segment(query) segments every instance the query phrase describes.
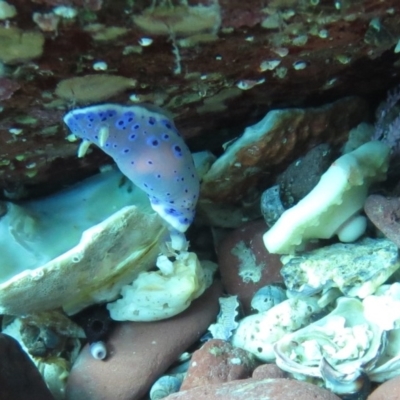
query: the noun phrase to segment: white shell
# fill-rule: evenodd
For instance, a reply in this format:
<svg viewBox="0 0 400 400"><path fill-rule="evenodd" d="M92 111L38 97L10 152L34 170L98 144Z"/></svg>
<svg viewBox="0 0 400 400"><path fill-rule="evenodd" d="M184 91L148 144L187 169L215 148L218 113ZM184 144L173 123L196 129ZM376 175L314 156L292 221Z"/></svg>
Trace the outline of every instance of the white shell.
<svg viewBox="0 0 400 400"><path fill-rule="evenodd" d="M357 369L371 361L376 355L380 346L380 340L383 330L378 326L369 322L364 316L362 303L354 298L342 297L337 300L337 306L332 312L323 318L295 332L286 335L275 344L276 362L279 367L289 372L302 374L315 377L321 377L319 365L323 357L338 369L347 372Z"/></svg>
<svg viewBox="0 0 400 400"><path fill-rule="evenodd" d="M143 272L130 284L123 286L121 292L121 298L107 305L111 318L118 321L153 321L168 318L177 314L188 308L192 300L200 296L212 281L205 272L207 268L211 269L210 274L212 275L216 268L215 264L206 262L200 263L195 253L183 251L175 255L175 261L171 263L169 273L166 273L162 270ZM165 260L165 255L160 255L163 261Z"/></svg>
<svg viewBox="0 0 400 400"><path fill-rule="evenodd" d="M272 362L275 358L275 354L273 349L273 345L286 334L296 330L310 323L314 314L319 313L321 309L315 297L307 298L294 298L286 300L267 311L246 317L240 321L239 325L232 339L232 344L253 353L259 360L266 362Z"/></svg>
<svg viewBox="0 0 400 400"><path fill-rule="evenodd" d="M369 296L363 300L364 312L367 318L387 330L387 344L382 355L377 362L375 366L368 374L371 380L377 382L383 382L400 374L400 287L400 283L397 282L391 285L382 285L374 295Z"/></svg>
<svg viewBox="0 0 400 400"><path fill-rule="evenodd" d="M391 276L394 272L400 268L400 261L398 257L398 247L388 239L373 239L367 238L352 244L344 244L340 243L314 250L298 256L284 256L280 259L284 265L281 270L284 281L289 291L302 295L311 295L332 287L337 288L344 294L348 296L357 296L363 298L371 294Z"/></svg>
<svg viewBox="0 0 400 400"><path fill-rule="evenodd" d="M102 360L106 358L107 354L107 350L105 342L99 341L90 344L90 352L94 359Z"/></svg>
<svg viewBox="0 0 400 400"><path fill-rule="evenodd" d="M161 377L155 382L151 388L150 393L150 400L159 400L164 398L173 393L178 392L182 383L183 378L184 374L177 374L173 376L171 375L166 375Z"/></svg>
<svg viewBox="0 0 400 400"><path fill-rule="evenodd" d="M154 212L150 211L147 196L139 190L123 184L123 176L118 172L112 171L88 180L71 189L45 199L17 205L9 204L7 214L0 219L0 254L2 254L0 274L0 314L21 315L62 307L69 314L75 313L91 304L113 300L118 296L122 286L133 281L139 273L154 266L163 239L166 231L161 220ZM134 205L123 207L136 202L141 208Z"/></svg>

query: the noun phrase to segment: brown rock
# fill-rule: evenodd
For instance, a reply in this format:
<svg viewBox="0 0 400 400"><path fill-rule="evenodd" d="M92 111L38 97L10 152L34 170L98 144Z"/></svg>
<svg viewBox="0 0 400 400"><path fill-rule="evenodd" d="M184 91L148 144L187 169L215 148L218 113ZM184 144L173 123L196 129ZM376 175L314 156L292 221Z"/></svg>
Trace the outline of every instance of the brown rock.
<svg viewBox="0 0 400 400"><path fill-rule="evenodd" d="M321 2L317 5L293 0L277 0L265 2L253 0L209 1L171 2L171 7L165 7L164 2L135 1L126 15L126 2L108 2L100 0L11 0L17 11L8 30L21 29L17 48L37 35L38 26L33 30L32 16L39 10L44 15L50 15L55 5L73 5L78 15L58 25L56 34L44 32L44 46L39 59L5 67L5 76L10 76L22 88L5 100L0 123L0 189L17 195L49 192L92 172L100 165L111 162L98 149L83 159L75 157L78 144L65 141L67 131L62 123L62 112L72 107L68 101L57 97L54 91L60 81L89 74L98 59L108 63L107 72L138 80L138 87L115 96L110 101L123 104L129 104L132 93L142 101L160 105L174 114L184 137L193 137L193 148L215 150L225 141L238 135L243 128L257 121L271 108L320 104L351 93L376 99L393 83L393 77L399 70L392 51L400 34L400 4L398 0L340 1L340 17L333 1ZM334 142L344 139L348 129L343 124L342 114L338 112L330 122L315 119L307 126L310 133L308 143L288 140L282 156L292 153L302 154L304 146L312 146L315 141ZM146 16L152 26L174 27L186 21L182 16L191 14L191 6L199 17L188 28L194 35L183 36L178 28L176 48L171 49L170 34L157 35L150 47L140 47L137 42L148 33L148 28L131 22ZM322 26L329 20L328 38L301 34L309 32L311 26ZM3 55L6 50L15 58L15 45L0 39ZM283 25L278 17L288 10L295 13L295 17L286 19ZM267 70L264 63L274 59L281 64L273 70ZM382 27L378 32L369 20L380 19ZM212 24L212 29L204 31L198 19ZM19 136L10 135L9 128L23 129ZM316 124L324 127L316 140L314 133ZM305 69L293 68L302 61ZM25 51L18 57L22 61L27 57ZM87 19L88 9L92 19Z"/></svg>
<svg viewBox="0 0 400 400"><path fill-rule="evenodd" d="M250 377L253 370L256 364L255 360L251 353L241 349L233 347L230 343L219 339L209 341L193 354L187 374L181 386L181 390L185 390L199 386L227 382Z"/></svg>
<svg viewBox="0 0 400 400"><path fill-rule="evenodd" d="M327 390L308 383L289 379L267 379L261 380L247 379L245 380L238 380L221 384L197 387L170 395L165 400L234 400L308 400L340 400L340 398Z"/></svg>
<svg viewBox="0 0 400 400"><path fill-rule="evenodd" d="M243 134L232 146L228 147L224 154L215 162L203 178L201 189L201 196L203 200L209 200L216 203L237 203L247 195L254 194L256 188L265 182L265 177L271 174L272 169L283 162L290 162L311 148L310 143L321 142L328 142L335 146L342 143L347 136L350 129L361 122L360 118L365 113L364 103L355 97L347 97L332 103L316 108L295 108L270 111L259 123L247 128Z"/></svg>
<svg viewBox="0 0 400 400"><path fill-rule="evenodd" d="M221 284L216 282L184 312L170 319L153 322L127 322L119 324L107 343L109 354L105 361L94 360L91 356L87 345L83 350L73 366L67 383L66 394L66 400L131 400L140 399L146 392L154 381L193 343L199 338L216 316L218 312L218 299L221 294Z"/></svg>
<svg viewBox="0 0 400 400"><path fill-rule="evenodd" d="M0 400L54 400L54 398L48 389L39 372L36 367L26 353L22 349L19 343L13 338L4 334L0 334Z"/></svg>
<svg viewBox="0 0 400 400"><path fill-rule="evenodd" d="M258 366L253 372L252 377L259 380L268 379L285 378L287 377L287 373L281 369L275 364L265 364Z"/></svg>
<svg viewBox="0 0 400 400"><path fill-rule="evenodd" d="M280 274L281 264L279 255L269 254L265 247L261 236L268 230L267 226L263 220L259 220L244 225L234 231L223 240L219 246L218 251L218 262L224 288L230 294L237 295L243 307L245 314L249 314L252 310L250 305L253 294L260 288L270 283L283 282L282 278Z"/></svg>
<svg viewBox="0 0 400 400"><path fill-rule="evenodd" d="M386 237L392 241L400 248L400 198L387 198L381 195L370 195L367 199L364 206L365 213L371 221Z"/></svg>
<svg viewBox="0 0 400 400"><path fill-rule="evenodd" d="M367 400L400 400L400 376L391 379L383 383L368 396Z"/></svg>

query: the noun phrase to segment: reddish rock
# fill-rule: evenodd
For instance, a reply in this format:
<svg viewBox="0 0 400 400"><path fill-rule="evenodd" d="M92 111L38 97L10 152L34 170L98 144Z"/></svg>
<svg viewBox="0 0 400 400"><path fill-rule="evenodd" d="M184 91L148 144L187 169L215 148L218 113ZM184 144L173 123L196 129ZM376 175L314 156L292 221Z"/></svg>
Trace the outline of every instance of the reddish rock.
<svg viewBox="0 0 400 400"><path fill-rule="evenodd" d="M264 245L262 238L263 234L267 231L267 226L263 220L259 220L246 224L229 234L221 243L218 248L218 262L223 285L226 291L232 295L237 295L242 306L247 315L252 311L250 305L253 294L260 288L271 283L284 282L279 272L281 268L280 255L269 254Z"/></svg>
<svg viewBox="0 0 400 400"><path fill-rule="evenodd" d="M33 20L34 13L51 14L56 5L73 6L77 13L76 18L62 18L56 32L45 32L42 57L4 67L4 78L14 80L21 88L5 101L0 124L0 189L10 191L17 183L30 194L29 189L35 184L35 193L62 186L73 176L76 180L110 160L96 150L83 161L75 156L78 143L71 144L65 139L67 132L60 117L54 124L54 114L63 113L73 106L80 106L72 99L64 101L53 92L60 81L97 72L92 65L97 61L105 61L108 67L103 73L110 73L138 80L137 87L113 97L110 101L128 105L133 94L138 100L159 105L175 115L177 124L183 135L194 139L191 143L195 149L219 150L222 143L239 134L243 129L259 120L272 108L321 104L352 94L370 96L374 102L392 85L398 70L394 47L400 35L400 4L398 0L332 1L318 3L275 0L266 2L234 0L230 1L193 0L187 3L178 1L171 2L171 7L165 7L164 2L134 1L129 8L125 2L93 0L12 0L17 12L10 22L10 27L18 26L23 33L39 30ZM343 124L343 114L338 112L331 121L322 121L324 130L314 136L315 123L308 125L310 134L307 139L306 129L289 134L281 156L278 151L280 134L275 135L274 142L256 150L274 154L274 166L288 156L296 157L319 141L341 141L346 128ZM187 35L173 29L174 22L190 12L192 6L203 22L211 14L211 26L204 33L202 23L187 27ZM146 15L151 23L172 27L170 34L149 35L143 25L132 22ZM137 42L146 35L153 39L151 46L141 48ZM264 66L270 59L281 63L272 70ZM12 127L22 131L19 136L12 136L9 131ZM40 110L42 118L33 118L36 109ZM380 21L378 29L371 21Z"/></svg>
<svg viewBox="0 0 400 400"><path fill-rule="evenodd" d="M367 400L400 400L400 376L391 379L383 383L368 396Z"/></svg>
<svg viewBox="0 0 400 400"><path fill-rule="evenodd" d="M197 386L208 385L227 382L250 377L255 366L256 362L252 354L242 349L233 347L231 344L222 340L216 339L209 341L193 354L187 374L181 386L181 390L186 390Z"/></svg>
<svg viewBox="0 0 400 400"><path fill-rule="evenodd" d="M239 400L298 400L340 400L340 398L327 390L308 383L289 379L266 379L262 380L250 379L238 380L221 384L217 384L197 387L170 395L165 400Z"/></svg>
<svg viewBox="0 0 400 400"><path fill-rule="evenodd" d="M13 338L4 334L0 334L0 400L54 400L54 398L48 389L39 372L36 367L17 341Z"/></svg>
<svg viewBox="0 0 400 400"><path fill-rule="evenodd" d="M247 128L239 139L227 148L225 152L212 166L203 178L201 186L201 195L204 202L209 201L222 204L238 204L242 199L251 198L261 188L266 184L266 177L271 176L274 169L283 167L307 151L317 143L325 142L337 147L346 140L350 129L356 126L367 117L367 110L363 101L355 97L347 97L321 107L309 108L294 108L270 111L264 118L255 125Z"/></svg>
<svg viewBox="0 0 400 400"><path fill-rule="evenodd" d="M258 366L253 372L252 377L259 380L266 379L286 378L287 377L287 373L281 369L275 364L265 364Z"/></svg>
<svg viewBox="0 0 400 400"><path fill-rule="evenodd" d="M73 366L67 383L66 394L66 400L133 400L140 399L146 392L152 384L184 351L200 337L215 318L218 312L218 299L221 294L221 284L216 282L184 312L170 319L153 322L128 322L119 324L107 342L109 354L105 361L96 360L90 355L88 345L84 348Z"/></svg>
<svg viewBox="0 0 400 400"><path fill-rule="evenodd" d="M386 237L392 241L400 248L400 198L389 198L379 195L370 195L365 202L364 209L368 217L371 221Z"/></svg>

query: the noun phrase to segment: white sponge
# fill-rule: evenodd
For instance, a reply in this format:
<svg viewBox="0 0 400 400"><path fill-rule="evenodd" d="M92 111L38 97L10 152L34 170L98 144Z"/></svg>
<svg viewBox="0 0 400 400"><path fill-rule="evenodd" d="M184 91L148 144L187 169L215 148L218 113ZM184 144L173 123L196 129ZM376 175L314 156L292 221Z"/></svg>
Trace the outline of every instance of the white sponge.
<svg viewBox="0 0 400 400"><path fill-rule="evenodd" d="M264 244L270 253L286 254L291 253L299 246L310 239L329 238L338 233L348 220L354 217L362 208L366 198L368 189L371 183L384 180L388 166L390 148L385 144L378 141L371 141L351 152L342 156L336 160L321 178L316 187L305 197L293 207L285 211L274 225L264 235ZM364 232L365 226L360 219L354 221L358 223L342 235L343 238L357 239Z"/></svg>

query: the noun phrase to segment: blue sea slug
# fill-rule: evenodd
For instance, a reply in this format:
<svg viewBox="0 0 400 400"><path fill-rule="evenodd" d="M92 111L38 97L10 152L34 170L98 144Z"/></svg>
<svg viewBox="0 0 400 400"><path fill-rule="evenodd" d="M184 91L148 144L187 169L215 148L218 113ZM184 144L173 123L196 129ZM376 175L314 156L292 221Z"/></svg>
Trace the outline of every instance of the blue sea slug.
<svg viewBox="0 0 400 400"><path fill-rule="evenodd" d="M103 104L72 110L65 115L64 121L74 135L83 139L80 149L86 149L90 143L94 143L106 153L113 158L120 170L135 184L148 194L152 208L178 232L184 233L192 222L195 214L195 209L199 194L199 180L190 151L174 125L173 121L161 113L144 106L125 106L113 104Z"/></svg>

